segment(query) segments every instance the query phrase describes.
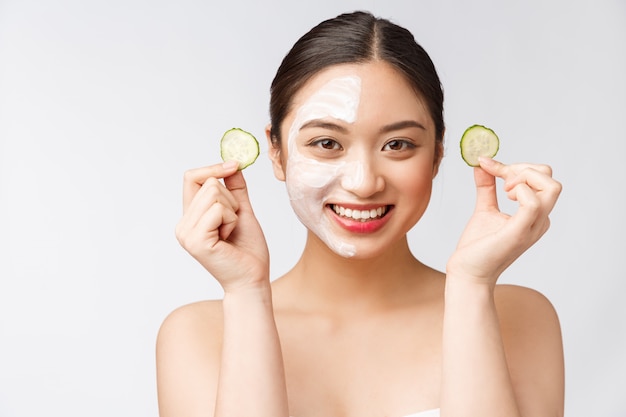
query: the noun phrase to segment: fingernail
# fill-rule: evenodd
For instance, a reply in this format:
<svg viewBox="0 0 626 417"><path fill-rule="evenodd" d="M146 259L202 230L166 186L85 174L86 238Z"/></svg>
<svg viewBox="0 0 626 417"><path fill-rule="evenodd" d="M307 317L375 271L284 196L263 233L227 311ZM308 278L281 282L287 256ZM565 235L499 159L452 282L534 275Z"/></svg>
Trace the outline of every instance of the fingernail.
<svg viewBox="0 0 626 417"><path fill-rule="evenodd" d="M481 165L485 164L486 165L493 164L494 162L495 161L491 158L482 156L480 156L479 155L478 160Z"/></svg>
<svg viewBox="0 0 626 417"><path fill-rule="evenodd" d="M231 170L234 168L239 166L239 162L235 160L227 160L229 161L225 161L222 165L223 169L227 170Z"/></svg>

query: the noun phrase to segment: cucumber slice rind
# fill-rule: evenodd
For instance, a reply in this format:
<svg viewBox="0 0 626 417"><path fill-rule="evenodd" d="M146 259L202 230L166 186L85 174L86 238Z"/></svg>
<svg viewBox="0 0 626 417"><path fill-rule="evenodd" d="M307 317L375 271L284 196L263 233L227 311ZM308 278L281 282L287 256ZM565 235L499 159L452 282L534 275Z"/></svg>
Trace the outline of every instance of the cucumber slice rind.
<svg viewBox="0 0 626 417"><path fill-rule="evenodd" d="M239 162L238 170L242 170L255 162L260 153L259 141L250 133L240 128L233 128L226 131L220 141L220 155L223 161L235 160Z"/></svg>
<svg viewBox="0 0 626 417"><path fill-rule="evenodd" d="M475 124L466 129L462 136L460 143L461 155L463 159L469 166L476 167L480 165L478 159L479 156L493 158L497 153L499 149L499 139L495 132L491 129L482 125Z"/></svg>

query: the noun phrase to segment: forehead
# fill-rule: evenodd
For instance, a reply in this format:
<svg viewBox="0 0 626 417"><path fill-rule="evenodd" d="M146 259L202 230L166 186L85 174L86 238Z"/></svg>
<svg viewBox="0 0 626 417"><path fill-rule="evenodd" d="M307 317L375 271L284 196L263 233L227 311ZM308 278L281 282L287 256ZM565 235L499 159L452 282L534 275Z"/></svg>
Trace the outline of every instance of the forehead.
<svg viewBox="0 0 626 417"><path fill-rule="evenodd" d="M350 77L355 77L360 81L359 102L359 113L368 117L374 115L389 119L398 118L409 118L418 119L423 125L432 125L433 123L424 101L411 84L401 72L386 62L380 61L373 61L360 64L340 64L329 67L321 71L305 83L294 96L284 126L290 126L300 108L304 105L309 105L318 101L320 97L319 92L324 89L335 80Z"/></svg>
<svg viewBox="0 0 626 417"><path fill-rule="evenodd" d="M329 67L321 71L312 77L300 87L292 99L291 110L296 109L305 103L315 94L327 85L333 80L346 77L358 77L360 80L363 70L362 65L358 64L341 64Z"/></svg>

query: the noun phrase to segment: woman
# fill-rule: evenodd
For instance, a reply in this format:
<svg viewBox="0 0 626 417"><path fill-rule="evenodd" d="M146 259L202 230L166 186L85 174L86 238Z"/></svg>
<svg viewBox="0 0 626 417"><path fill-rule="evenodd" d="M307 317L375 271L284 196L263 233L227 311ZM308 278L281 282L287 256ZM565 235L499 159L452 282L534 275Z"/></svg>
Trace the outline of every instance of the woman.
<svg viewBox="0 0 626 417"><path fill-rule="evenodd" d="M361 11L326 20L302 37L285 57L271 86L271 123L266 129L275 176L285 183L294 210L308 231L301 260L285 275L270 282L268 250L250 205L242 173L231 162L189 171L184 180L184 214L177 228L177 237L184 248L218 280L224 289L224 299L187 305L170 314L160 330L157 349L158 394L161 417L188 416L402 417L407 416L561 416L563 412L563 357L558 319L550 303L536 291L516 286L495 285L499 275L549 228L548 216L562 188L546 165L505 164L486 158L474 171L477 193L476 209L442 274L421 263L409 250L406 234L425 212L443 153L443 95L437 73L428 55L405 29ZM518 202L519 210L511 217L498 211L494 178L502 178L509 198Z"/></svg>

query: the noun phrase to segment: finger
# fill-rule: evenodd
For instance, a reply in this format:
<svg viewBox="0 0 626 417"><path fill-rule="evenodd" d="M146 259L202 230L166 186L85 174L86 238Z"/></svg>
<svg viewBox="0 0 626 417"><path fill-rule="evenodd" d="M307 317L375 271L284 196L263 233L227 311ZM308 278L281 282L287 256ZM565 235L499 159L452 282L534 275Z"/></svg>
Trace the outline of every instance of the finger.
<svg viewBox="0 0 626 417"><path fill-rule="evenodd" d="M491 158L479 157L480 167L495 176L507 180L517 175L527 169L532 169L541 172L550 178L552 175L552 168L548 165L542 164L518 163L507 165Z"/></svg>
<svg viewBox="0 0 626 417"><path fill-rule="evenodd" d="M211 249L217 244L220 239L227 239L235 228L237 221L237 215L230 209L217 204L203 214L197 224L191 225L187 223L181 223L179 228L177 228L177 237L182 246L189 252L195 256L199 256L206 253L206 251Z"/></svg>
<svg viewBox="0 0 626 417"><path fill-rule="evenodd" d="M481 157L479 160L481 168L493 175L497 177L503 178L505 182L504 189L508 192L521 183L526 183L538 192L541 199L547 212L551 211L554 206L562 188L561 184L552 178L552 169L549 165L522 163L506 165L490 158L485 158ZM510 193L508 198L512 198Z"/></svg>
<svg viewBox="0 0 626 417"><path fill-rule="evenodd" d="M514 164L508 165L510 174L515 175L519 174L525 170L530 169L537 171L549 177L553 176L552 175L552 169L550 166L543 164L518 163Z"/></svg>
<svg viewBox="0 0 626 417"><path fill-rule="evenodd" d="M509 166L491 158L483 157L478 157L480 169L481 168L495 177L503 178L507 174L510 169Z"/></svg>
<svg viewBox="0 0 626 417"><path fill-rule="evenodd" d="M551 168L545 165L528 165L524 164L524 166L519 165L511 166L511 173L514 174L505 179L505 189L511 188L519 183L526 181L526 178L533 178L538 187L537 189L545 189L539 184L544 183L548 183L555 180L552 179L552 172Z"/></svg>
<svg viewBox="0 0 626 417"><path fill-rule="evenodd" d="M239 204L229 190L216 178L211 177L207 179L198 191L189 205L184 212L183 216L189 219L189 223L196 224L201 217L215 204L220 204L228 207L235 212L239 210Z"/></svg>
<svg viewBox="0 0 626 417"><path fill-rule="evenodd" d="M480 168L474 168L474 177L476 188L476 210L498 210L498 206L495 177L486 171Z"/></svg>
<svg viewBox="0 0 626 417"><path fill-rule="evenodd" d="M247 186L246 182L243 175L242 171L237 171L232 175L228 177L224 178L224 183L226 187L230 192L233 196L236 202L241 206L250 207L250 204Z"/></svg>
<svg viewBox="0 0 626 417"><path fill-rule="evenodd" d="M196 194L208 178L215 178L219 179L224 178L236 172L238 166L236 161L229 161L224 163L186 171L184 175L183 186L183 211L187 208Z"/></svg>
<svg viewBox="0 0 626 417"><path fill-rule="evenodd" d="M552 210L562 190L562 185L547 174L547 170L540 171L530 167L523 170L516 176L506 181L504 187L508 194L520 184L525 184L534 191L542 204L542 208L547 214Z"/></svg>
<svg viewBox="0 0 626 417"><path fill-rule="evenodd" d="M517 223L517 226L525 229L530 227L536 220L540 214L542 204L534 191L526 184L522 183L513 188L509 193L511 198L519 203L519 207L516 213L511 218L513 223Z"/></svg>
<svg viewBox="0 0 626 417"><path fill-rule="evenodd" d="M198 222L197 226L197 230L211 233L218 229L219 239L226 240L231 234L237 224L238 217L235 211L231 207L225 206L220 203L216 203L202 216Z"/></svg>
<svg viewBox="0 0 626 417"><path fill-rule="evenodd" d="M517 235L530 233L531 240L535 241L540 237L548 230L550 223L548 213L543 205L536 192L525 184L519 184L515 189L516 199L520 204L518 211L512 216L510 224L515 231L514 233Z"/></svg>

